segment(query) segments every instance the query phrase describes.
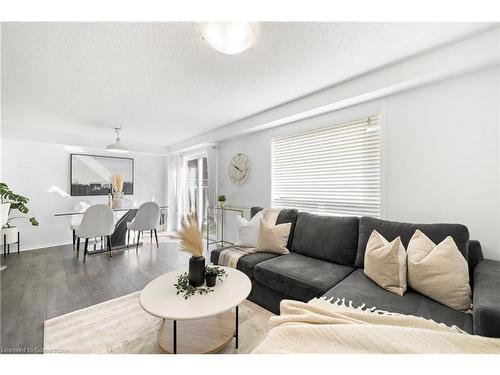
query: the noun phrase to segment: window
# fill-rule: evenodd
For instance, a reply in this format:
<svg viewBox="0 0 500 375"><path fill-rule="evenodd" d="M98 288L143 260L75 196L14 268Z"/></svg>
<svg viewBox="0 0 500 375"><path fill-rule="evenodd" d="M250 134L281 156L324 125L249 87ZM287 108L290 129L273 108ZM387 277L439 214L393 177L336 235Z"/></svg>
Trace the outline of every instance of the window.
<svg viewBox="0 0 500 375"><path fill-rule="evenodd" d="M379 116L376 115L354 121L292 135L272 138L272 206L280 208L294 208L315 213L343 216L369 216L380 217L381 197L380 142L380 131Z"/></svg>

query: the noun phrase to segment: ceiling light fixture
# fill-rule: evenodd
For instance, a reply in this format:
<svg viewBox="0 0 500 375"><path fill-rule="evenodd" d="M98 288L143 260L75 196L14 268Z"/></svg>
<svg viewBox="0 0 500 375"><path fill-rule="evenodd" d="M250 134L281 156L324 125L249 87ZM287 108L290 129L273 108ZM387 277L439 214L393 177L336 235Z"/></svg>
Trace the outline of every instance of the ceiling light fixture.
<svg viewBox="0 0 500 375"><path fill-rule="evenodd" d="M120 131L122 130L121 126L119 127L114 128L117 136L115 143L111 144L106 147L106 151L116 153L130 153L129 149L120 142Z"/></svg>
<svg viewBox="0 0 500 375"><path fill-rule="evenodd" d="M252 46L256 39L259 31L259 26L257 23L237 22L212 22L204 25L202 32L202 38L214 49L222 53L231 55L243 52Z"/></svg>

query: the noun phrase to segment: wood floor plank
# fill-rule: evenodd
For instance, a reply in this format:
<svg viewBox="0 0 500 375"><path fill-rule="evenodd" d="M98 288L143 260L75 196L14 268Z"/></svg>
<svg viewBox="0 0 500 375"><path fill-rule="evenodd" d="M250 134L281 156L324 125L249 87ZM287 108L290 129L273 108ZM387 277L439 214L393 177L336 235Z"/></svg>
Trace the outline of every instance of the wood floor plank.
<svg viewBox="0 0 500 375"><path fill-rule="evenodd" d="M0 285L0 302L1 336L0 345L5 349L9 349L22 353L38 353L43 347L43 324L45 320L101 302L140 290L156 277L175 269L187 269L189 254L179 251L178 242L160 237L160 248L147 242L136 252L134 247L123 251L114 251L112 259L105 253L88 256L84 265L82 255L76 260L76 254L71 245L53 247L17 253L13 252L6 258L7 269L1 272Z"/></svg>

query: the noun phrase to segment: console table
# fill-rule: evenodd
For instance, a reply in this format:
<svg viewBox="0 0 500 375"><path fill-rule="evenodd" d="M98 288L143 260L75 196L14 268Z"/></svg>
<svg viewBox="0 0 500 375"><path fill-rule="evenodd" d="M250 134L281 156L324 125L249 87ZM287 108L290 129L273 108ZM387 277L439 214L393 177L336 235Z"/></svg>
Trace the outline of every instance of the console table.
<svg viewBox="0 0 500 375"><path fill-rule="evenodd" d="M206 223L207 223L206 237L207 251L208 251L210 245L217 244L221 244L221 246L225 246L225 244L233 245L233 243L224 240L224 217L225 217L224 213L227 211L240 213L243 218L244 214L244 211L249 209L242 208L228 207L220 206L222 207L207 207L207 219ZM210 212L219 211L221 212L221 240L210 241L210 233L209 229L210 225ZM216 228L216 238L218 233L217 226Z"/></svg>

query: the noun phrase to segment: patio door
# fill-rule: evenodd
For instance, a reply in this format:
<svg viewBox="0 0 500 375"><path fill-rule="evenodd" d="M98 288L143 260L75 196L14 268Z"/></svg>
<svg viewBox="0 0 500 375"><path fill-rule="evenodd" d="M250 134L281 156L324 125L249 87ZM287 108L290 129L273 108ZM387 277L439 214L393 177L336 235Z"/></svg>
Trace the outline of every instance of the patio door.
<svg viewBox="0 0 500 375"><path fill-rule="evenodd" d="M191 213L195 214L202 229L205 230L206 226L206 219L205 214L208 203L208 177L207 156L203 154L199 155L186 157L184 159L185 180L184 183L184 201L183 214L185 215Z"/></svg>

